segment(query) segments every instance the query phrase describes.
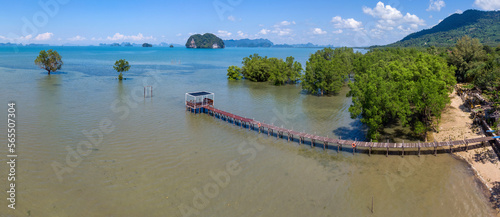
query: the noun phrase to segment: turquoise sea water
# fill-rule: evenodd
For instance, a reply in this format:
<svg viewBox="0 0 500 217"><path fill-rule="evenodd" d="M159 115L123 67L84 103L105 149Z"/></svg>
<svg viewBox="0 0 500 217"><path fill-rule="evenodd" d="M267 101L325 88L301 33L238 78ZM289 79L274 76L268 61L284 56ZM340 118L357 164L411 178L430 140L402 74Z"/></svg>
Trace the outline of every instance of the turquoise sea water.
<svg viewBox="0 0 500 217"><path fill-rule="evenodd" d="M364 139L363 125L349 117L350 98L345 97L348 89L344 88L338 96L319 97L303 94L299 86L290 85L278 87L265 83L254 83L246 81L226 81L226 68L231 65L240 65L243 57L256 53L262 56L286 58L293 55L304 67L308 56L318 49L290 48L232 48L213 50L174 48L100 47L0 47L0 102L4 104L0 122L6 123L7 102L14 101L17 107L17 210L7 209L7 201L0 202L0 216L73 216L181 216L186 213L195 216L481 216L492 215L490 204L466 164L448 155L391 157L356 154L309 148L236 127L206 115L197 115L184 111L184 93L202 90L214 92L216 107L239 115L301 131L332 137ZM40 50L54 48L62 55L64 63L62 70L49 76L43 70L37 69L33 62ZM112 66L117 59L127 59L133 67L124 74L127 80L119 82ZM8 169L5 165L0 168L0 183L6 191ZM153 85L153 98L143 98L145 85ZM0 160L6 161L7 147L0 148ZM1 138L6 141L6 124L0 126ZM372 196L374 200L374 214L370 212ZM6 199L8 194L4 190L0 195Z"/></svg>

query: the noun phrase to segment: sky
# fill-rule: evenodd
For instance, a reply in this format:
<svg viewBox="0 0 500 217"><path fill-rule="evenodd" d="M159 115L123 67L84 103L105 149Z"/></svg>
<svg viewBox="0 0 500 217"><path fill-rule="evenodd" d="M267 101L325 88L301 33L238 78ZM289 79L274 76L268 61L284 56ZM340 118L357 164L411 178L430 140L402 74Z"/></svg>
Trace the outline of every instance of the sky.
<svg viewBox="0 0 500 217"><path fill-rule="evenodd" d="M350 0L346 1L328 0L291 1L277 0L180 0L173 1L157 0L132 1L127 0L0 0L2 6L0 10L0 42L51 44L56 45L97 45L101 43L115 43L128 42L141 44L146 42L156 44L163 42L168 43L184 44L191 34L212 32L223 39L266 38L277 44L293 44L310 43L322 45L345 46L358 46L381 45L396 42L410 33L432 27L453 13L461 13L467 9L500 10L500 0L374 0Z"/></svg>

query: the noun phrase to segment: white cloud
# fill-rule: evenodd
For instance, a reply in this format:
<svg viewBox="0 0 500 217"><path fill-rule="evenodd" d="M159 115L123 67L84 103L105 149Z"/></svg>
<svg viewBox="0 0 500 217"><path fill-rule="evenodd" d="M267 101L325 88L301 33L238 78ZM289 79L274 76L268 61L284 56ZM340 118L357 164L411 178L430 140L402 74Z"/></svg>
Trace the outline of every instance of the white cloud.
<svg viewBox="0 0 500 217"><path fill-rule="evenodd" d="M376 24L376 27L379 29L386 30L390 30L388 31L395 29L391 26L389 26L378 24Z"/></svg>
<svg viewBox="0 0 500 217"><path fill-rule="evenodd" d="M376 26L377 29L390 31L394 29L397 25L399 30L400 28L408 29L403 27L399 28L402 24L408 25L412 29L416 30L420 26L425 26L425 21L417 16L413 14L407 13L403 16L401 12L395 8L394 8L389 5L385 5L381 2L378 2L375 8L371 8L365 7L363 8L363 12L372 16L378 19Z"/></svg>
<svg viewBox="0 0 500 217"><path fill-rule="evenodd" d="M464 13L463 12L462 10L458 9L455 11L455 13L460 14Z"/></svg>
<svg viewBox="0 0 500 217"><path fill-rule="evenodd" d="M34 39L38 41L49 40L53 35L53 33L45 32L47 33L44 33L37 35ZM31 39L31 35L29 35L30 37ZM28 37L27 39L29 39Z"/></svg>
<svg viewBox="0 0 500 217"><path fill-rule="evenodd" d="M233 16L231 15L226 18L231 21L236 21L236 18Z"/></svg>
<svg viewBox="0 0 500 217"><path fill-rule="evenodd" d="M475 0L473 4L483 10L500 10L500 0Z"/></svg>
<svg viewBox="0 0 500 217"><path fill-rule="evenodd" d="M291 21L283 21L278 24L282 26L287 26L292 24L296 24L296 22L294 21L289 22Z"/></svg>
<svg viewBox="0 0 500 217"><path fill-rule="evenodd" d="M335 34L339 34L343 33L343 30L341 29L331 32Z"/></svg>
<svg viewBox="0 0 500 217"><path fill-rule="evenodd" d="M353 18L343 19L339 16L336 16L332 18L331 22L334 23L334 27L336 28L351 29L360 29L362 25L362 22L354 20Z"/></svg>
<svg viewBox="0 0 500 217"><path fill-rule="evenodd" d="M385 4L379 1L376 6L376 7L372 9L365 6L363 8L363 12L372 16L375 17L386 20L393 20L398 19L403 17L403 16L400 11L395 8L394 8L389 5L383 5Z"/></svg>
<svg viewBox="0 0 500 217"><path fill-rule="evenodd" d="M313 34L320 35L328 33L320 28L314 28L313 33Z"/></svg>
<svg viewBox="0 0 500 217"><path fill-rule="evenodd" d="M133 35L127 36L119 33L115 33L113 36L113 37L108 36L107 39L108 40L114 41L121 40L131 40L135 41L144 40L156 40L152 37L154 36L144 37L142 33L140 33L137 35Z"/></svg>
<svg viewBox="0 0 500 217"><path fill-rule="evenodd" d="M278 34L280 36L284 36L289 35L291 34L293 30L289 28L284 29L278 28L274 30L271 32Z"/></svg>
<svg viewBox="0 0 500 217"><path fill-rule="evenodd" d="M79 41L86 40L86 38L78 35L77 36L70 38L67 39L70 41Z"/></svg>
<svg viewBox="0 0 500 217"><path fill-rule="evenodd" d="M175 35L178 37L183 35L181 34L183 33L179 33Z"/></svg>
<svg viewBox="0 0 500 217"><path fill-rule="evenodd" d="M266 35L271 31L267 29L263 29L259 31L259 34Z"/></svg>
<svg viewBox="0 0 500 217"><path fill-rule="evenodd" d="M441 8L445 7L446 4L445 3L443 0L430 0L429 7L425 10L430 11L440 11L441 9Z"/></svg>
<svg viewBox="0 0 500 217"><path fill-rule="evenodd" d="M8 39L5 37L0 35L0 39L4 40Z"/></svg>
<svg viewBox="0 0 500 217"><path fill-rule="evenodd" d="M403 18L404 22L412 24L423 25L425 25L425 21L424 20L419 18L418 16L410 14L411 13L406 13L406 14Z"/></svg>
<svg viewBox="0 0 500 217"><path fill-rule="evenodd" d="M218 30L218 35L221 37L228 37L232 35L232 33L227 31L222 30Z"/></svg>
<svg viewBox="0 0 500 217"><path fill-rule="evenodd" d="M245 38L249 36L241 31L238 31L237 33L240 37Z"/></svg>

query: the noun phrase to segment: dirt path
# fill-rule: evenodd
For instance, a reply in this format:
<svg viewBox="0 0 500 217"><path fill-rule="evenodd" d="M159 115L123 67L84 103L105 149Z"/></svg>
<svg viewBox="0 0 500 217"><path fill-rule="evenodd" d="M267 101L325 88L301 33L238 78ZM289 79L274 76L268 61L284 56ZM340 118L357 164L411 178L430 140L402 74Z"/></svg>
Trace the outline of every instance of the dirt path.
<svg viewBox="0 0 500 217"><path fill-rule="evenodd" d="M463 105L461 98L454 92L450 95L451 99L451 104L446 107L442 115L441 122L439 126L439 133L434 133L433 136L437 141L454 140L464 139L464 137L471 138L484 136L484 134L479 127L473 127L472 123L472 119L469 118L470 114L466 108ZM491 146L486 146L486 147L473 150L457 152L453 153L457 156L467 161L476 172L477 177L481 180L490 191L491 195L490 199L492 203L497 209L499 212L500 204L500 165L498 157L494 152Z"/></svg>

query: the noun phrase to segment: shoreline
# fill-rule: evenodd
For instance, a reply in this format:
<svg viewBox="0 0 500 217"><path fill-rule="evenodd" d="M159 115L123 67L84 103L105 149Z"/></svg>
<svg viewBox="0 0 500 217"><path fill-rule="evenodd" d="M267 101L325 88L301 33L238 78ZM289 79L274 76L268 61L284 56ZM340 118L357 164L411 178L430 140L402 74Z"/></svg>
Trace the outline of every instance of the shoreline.
<svg viewBox="0 0 500 217"><path fill-rule="evenodd" d="M467 151L458 151L453 153L453 157L466 162L474 173L475 178L482 185L484 194L489 200L492 209L496 211L496 216L500 216L500 162L499 158L494 151L491 145L486 145L485 147ZM451 139L459 139L465 137L469 138L481 136L485 136L485 132L479 127L472 125L473 120L469 118L470 113L464 106L460 97L459 97L454 90L450 95L451 102L446 107L442 114L441 120L439 124L439 132L431 134L435 140L443 141Z"/></svg>

